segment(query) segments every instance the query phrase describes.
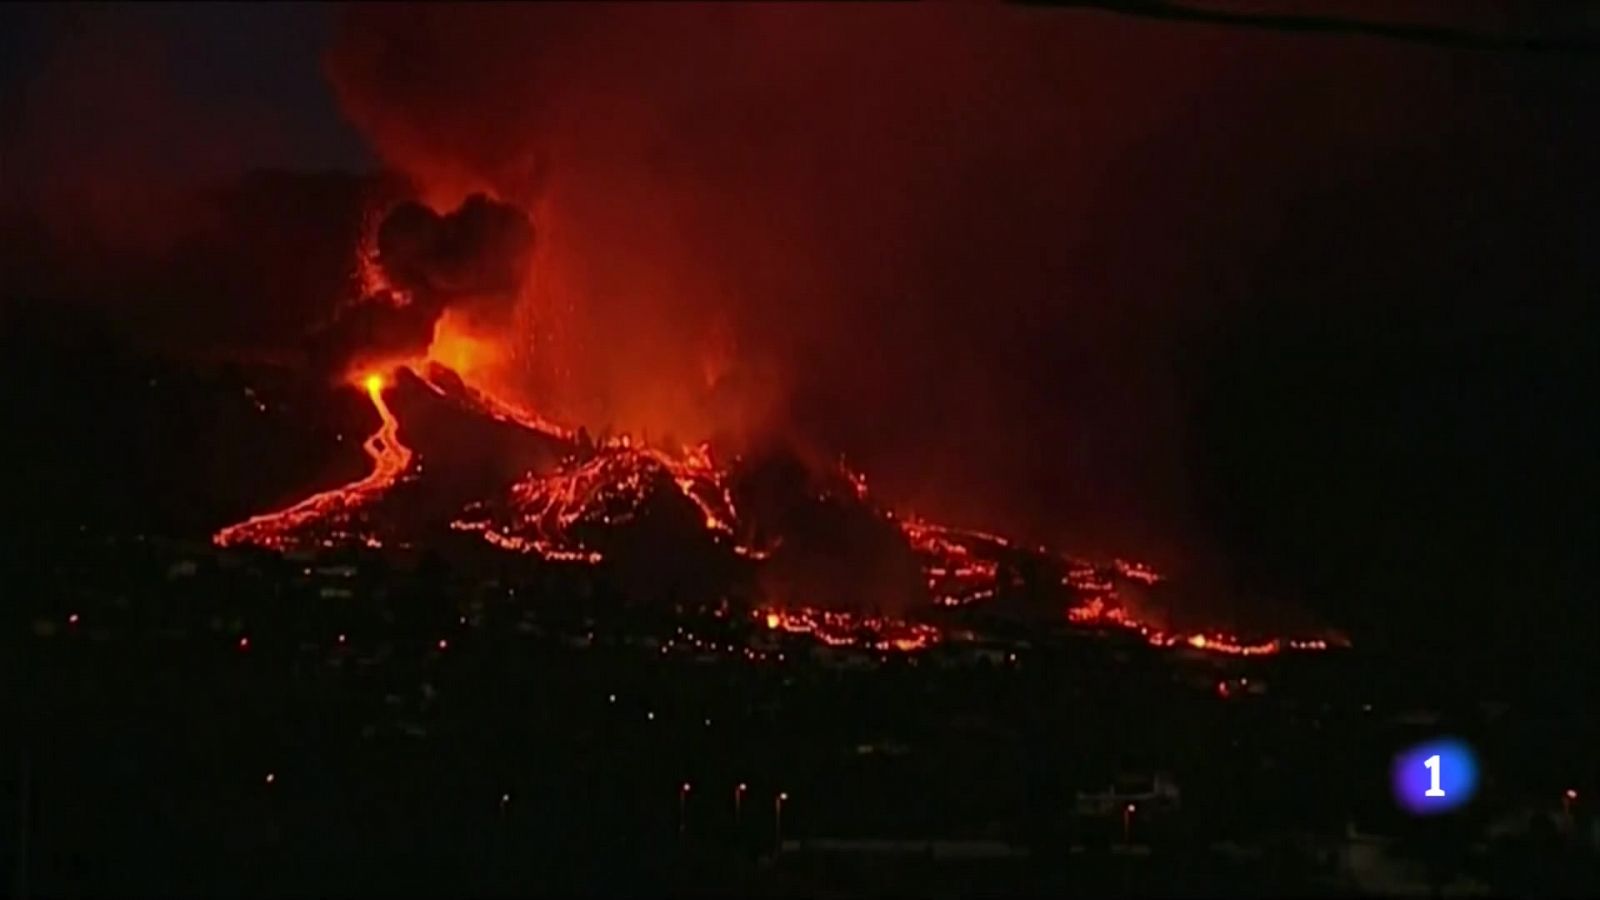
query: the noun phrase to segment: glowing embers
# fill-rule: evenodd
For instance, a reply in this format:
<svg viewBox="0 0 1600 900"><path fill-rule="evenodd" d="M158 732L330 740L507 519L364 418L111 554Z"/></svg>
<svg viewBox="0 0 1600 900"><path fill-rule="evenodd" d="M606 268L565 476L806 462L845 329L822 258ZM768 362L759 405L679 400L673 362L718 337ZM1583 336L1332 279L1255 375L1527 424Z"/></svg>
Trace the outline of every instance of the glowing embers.
<svg viewBox="0 0 1600 900"><path fill-rule="evenodd" d="M944 636L940 629L933 625L877 615L815 609L801 608L772 608L755 611L755 615L770 630L809 635L822 643L832 646L855 646L881 651L913 652L939 644Z"/></svg>
<svg viewBox="0 0 1600 900"><path fill-rule="evenodd" d="M374 371L362 376L357 383L367 394L380 418L380 428L364 442L363 449L372 462L372 471L360 480L313 495L283 510L258 515L217 532L212 539L221 547L249 543L280 550L306 540L314 527L323 535L319 542L327 546L355 542L375 547L381 543L374 535L351 532L354 514L398 480L411 464L414 454L399 438L399 423L383 396L390 380L382 372Z"/></svg>
<svg viewBox="0 0 1600 900"><path fill-rule="evenodd" d="M1113 565L1122 577L1150 586L1160 583L1164 579L1148 566L1118 558L1113 561Z"/></svg>
<svg viewBox="0 0 1600 900"><path fill-rule="evenodd" d="M1164 648L1187 648L1212 653L1237 656L1256 656L1276 654L1284 650L1303 651L1325 651L1337 643L1326 639L1294 639L1274 638L1253 642L1246 641L1236 635L1220 632L1182 634L1167 632L1136 620L1125 608L1108 603L1106 598L1096 596L1067 610L1067 618L1076 624L1127 629L1137 633L1153 646Z"/></svg>
<svg viewBox="0 0 1600 900"><path fill-rule="evenodd" d="M900 521L901 528L911 546L921 557L926 586L933 604L941 606L962 606L987 600L994 597L999 566L992 555L995 550L1007 548L1010 544L1002 538L980 532L952 529L915 518ZM864 491L864 480L859 484ZM988 550L989 556L981 555Z"/></svg>
<svg viewBox="0 0 1600 900"><path fill-rule="evenodd" d="M511 487L509 503L472 505L451 526L454 530L480 533L486 541L500 548L556 560L598 562L602 555L590 546L592 537L604 530L632 524L647 514L651 505L666 492L689 503L698 527L743 557L761 559L766 552L734 541L737 515L724 470L715 465L706 447L694 448L676 456L651 448L637 447L623 438L591 451L587 457L574 457L552 474L529 473Z"/></svg>

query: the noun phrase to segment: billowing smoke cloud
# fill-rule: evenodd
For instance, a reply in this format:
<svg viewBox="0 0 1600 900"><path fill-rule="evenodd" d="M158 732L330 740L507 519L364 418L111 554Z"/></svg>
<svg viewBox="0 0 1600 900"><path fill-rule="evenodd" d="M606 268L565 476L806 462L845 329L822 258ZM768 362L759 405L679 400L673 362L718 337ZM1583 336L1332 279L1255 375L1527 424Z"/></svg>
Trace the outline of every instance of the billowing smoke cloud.
<svg viewBox="0 0 1600 900"><path fill-rule="evenodd" d="M532 278L512 341L531 390L525 401L571 421L694 438L724 430L783 429L854 457L888 494L955 519L1019 526L1081 546L1148 546L1150 535L1117 530L1170 515L1183 496L1182 411L1169 350L1248 282L1251 263L1281 226L1287 198L1331 188L1375 158L1438 137L1423 101L1451 84L1449 60L1437 52L1369 42L1360 46L1040 8L946 5L847 7L768 6L352 6L327 63L343 109L435 209L482 190L530 210L541 231ZM1306 113L1306 97L1323 97L1328 108Z"/></svg>
<svg viewBox="0 0 1600 900"><path fill-rule="evenodd" d="M455 210L441 214L418 202L401 202L386 213L376 229L376 263L388 285L384 296L365 297L345 308L316 340L319 366L339 374L367 363L423 356L432 342L439 319L449 312L457 313L466 326L477 332L506 331L512 327L515 304L528 274L534 245L534 228L523 210L474 194Z"/></svg>
<svg viewBox="0 0 1600 900"><path fill-rule="evenodd" d="M1596 78L1594 56L1453 50L1407 42L1190 24L1021 5L349 5L325 65L345 116L409 183L399 194L373 179L277 172L196 206L191 182L232 179L249 167L365 168L363 152L346 153L313 60L329 6L27 7L53 37L32 62L0 52L0 214L0 277L10 298L94 293L143 332L193 350L296 343L348 291L353 244L373 197L415 196L443 215L478 191L525 211L540 231L521 285L448 264L426 235L391 266L418 291L410 307L360 303L341 315L332 350L424 344L437 324L462 320L507 339L506 370L529 404L569 422L698 437L726 429L783 430L850 458L896 506L1089 551L1150 552L1200 542L1198 558L1278 557L1281 578L1333 598L1365 596L1378 608L1444 596L1432 579L1457 568L1481 591L1485 547L1506 555L1502 595L1528 599L1530 573L1588 570L1535 564L1525 550L1589 534L1544 513L1595 507L1564 481L1596 454L1572 441L1592 398L1571 399L1593 338ZM1469 15L1457 1L1388 3L1385 14L1492 29L1557 12ZM1460 403L1468 383L1515 399L1507 416ZM1333 14L1372 15L1371 4L1313 3ZM1532 516L1485 486L1505 486L1541 513ZM1486 445L1484 422L1525 423ZM1432 444L1416 440L1419 423L1449 422ZM1395 497L1428 514L1398 519ZM437 234L442 224L418 215L416 231ZM1559 482L1531 491L1530 471ZM7 18L0 45L24 31ZM1437 630L1435 609L1412 631Z"/></svg>
<svg viewBox="0 0 1600 900"><path fill-rule="evenodd" d="M533 247L533 228L525 213L515 207L493 201L482 195L473 195L456 211L443 216L416 202L403 203L388 213L379 227L377 236L378 262L396 287L423 297L445 300L476 297L515 297L527 273Z"/></svg>

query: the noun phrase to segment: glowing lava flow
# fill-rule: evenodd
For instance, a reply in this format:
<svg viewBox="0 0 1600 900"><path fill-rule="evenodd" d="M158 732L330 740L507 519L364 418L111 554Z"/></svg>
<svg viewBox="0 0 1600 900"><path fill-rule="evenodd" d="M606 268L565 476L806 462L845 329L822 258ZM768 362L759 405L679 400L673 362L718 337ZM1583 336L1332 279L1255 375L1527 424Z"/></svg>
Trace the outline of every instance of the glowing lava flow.
<svg viewBox="0 0 1600 900"><path fill-rule="evenodd" d="M222 529L212 539L220 546L254 544L281 550L288 546L300 530L314 523L342 523L357 509L374 499L398 480L411 464L413 453L399 439L399 422L388 406L383 394L387 384L383 374L373 373L362 378L359 385L365 390L380 418L380 428L364 442L363 448L373 464L372 472L360 480L313 495L283 510L262 514Z"/></svg>
<svg viewBox="0 0 1600 900"><path fill-rule="evenodd" d="M1132 631L1157 648L1185 648L1216 655L1263 656L1286 651L1317 651L1345 645L1342 641L1319 638L1294 639L1274 637L1251 641L1234 634L1218 631L1183 633L1168 631L1139 619L1118 596L1118 579L1147 589L1162 584L1166 579L1148 565L1119 558L1100 566L1041 548L1021 549L1000 535L945 526L909 516L898 523L911 546L919 554L931 602L936 606L958 608L994 599L1001 579L1001 558L1022 553L1054 565L1061 571L1060 586L1068 594L1067 620L1079 626ZM777 622L787 631L809 631L826 641L823 632L838 636L851 632L841 622L818 619L806 611L794 616L779 610Z"/></svg>
<svg viewBox="0 0 1600 900"><path fill-rule="evenodd" d="M1094 596L1085 602L1067 609L1068 621L1085 626L1124 629L1138 634L1153 646L1164 648L1187 648L1214 654L1238 656L1260 656L1276 654L1284 650L1305 651L1322 651L1334 646L1348 646L1346 642L1319 638L1296 639L1274 638L1249 643L1236 635L1216 631L1185 634L1168 632L1137 620L1124 607L1107 605L1105 597L1114 598L1114 591L1103 596ZM1136 571L1155 577L1148 568L1139 565ZM1141 575L1131 575L1132 579L1148 583ZM1119 569L1125 564L1120 559L1117 563Z"/></svg>
<svg viewBox="0 0 1600 900"><path fill-rule="evenodd" d="M655 497L673 497L715 544L749 560L763 560L768 550L743 543L749 523L742 521L734 503L730 469L717 463L706 446L675 453L633 444L626 436L596 446L572 439L573 432L501 402L465 384L446 391L447 369L416 362L401 364L437 394L462 398L484 415L571 442L573 455L554 472L527 472L504 497L471 503L449 525L455 531L475 533L492 546L553 561L600 564L603 555L588 542L655 510ZM863 476L841 467L859 501L896 525L920 560L926 592L934 607L963 607L993 601L1004 584L1017 584L1019 563L1056 581L1069 621L1079 626L1133 631L1152 646L1238 656L1272 655L1287 650L1322 650L1331 646L1328 640L1273 638L1252 642L1224 632L1172 633L1138 619L1118 594L1118 586L1155 588L1165 579L1149 566L1119 558L1100 565L1038 547L1024 547L999 535L937 524L917 517L900 517L874 503ZM257 516L219 531L213 538L218 545L255 544L283 551L293 545L381 544L356 516L411 470L415 454L400 440L399 423L383 396L388 384L381 374L368 374L360 381L379 416L380 428L363 444L373 470L361 480L314 495L286 509ZM885 652L923 650L949 637L940 626L907 618L787 604L760 604L754 613L770 630L807 635L823 644Z"/></svg>
<svg viewBox="0 0 1600 900"><path fill-rule="evenodd" d="M456 531L479 532L486 541L498 547L564 561L600 561L601 555L583 544L583 533L594 529L624 524L641 513L657 490L674 490L695 507L702 527L717 541L724 542L737 554L752 559L764 559L764 552L735 540L737 515L725 470L714 464L707 447L692 448L677 456L653 448L635 447L626 436L594 450L585 458L573 458L552 474L529 473L512 486L509 503L501 505L475 504L450 525Z"/></svg>
<svg viewBox="0 0 1600 900"><path fill-rule="evenodd" d="M411 359L386 358L385 369L369 371L352 384L366 390L381 424L363 445L373 468L364 478L219 530L212 539L220 546L251 544L282 551L292 547L381 546L379 535L397 533L378 501L402 479L422 479L422 464L400 438L400 424L384 398L390 383L382 372L410 371L426 389L469 412L537 433L565 459L554 469L528 470L487 497L449 497L450 529L474 535L496 548L554 562L604 563L601 550L626 556L631 542L613 531L646 521L643 540L657 540L661 528L707 538L662 549L706 552L717 568L749 574L750 567L718 556L724 552L754 563L769 559L784 537L768 534L766 547L750 543L763 529L758 517L742 517L734 499L740 475L703 446L670 450L636 444L625 437L594 443L585 434L503 401L497 394L514 359L503 338L443 301L426 350ZM966 619L963 609L993 602L1011 611L1019 599L1052 616L1065 607L1068 622L1085 628L1130 630L1155 647L1245 656L1327 648L1328 641L1273 638L1254 643L1217 631L1181 635L1140 620L1126 599L1148 589L1158 591L1165 578L1146 565L1121 559L1095 564L1042 547L1023 546L998 535L943 525L913 516L898 516L870 495L866 477L840 464L837 471L854 491L852 515L865 512L898 531L917 560L928 603L901 617L817 607L829 598L806 596L774 607L770 597L755 601L753 612L769 631L803 634L823 644L878 651L916 651L962 635L947 624ZM419 302L386 271L379 245L380 218L374 210L366 222L355 265L361 292L355 302L397 309ZM840 500L830 488L822 499L831 503ZM436 504L417 504L433 517Z"/></svg>

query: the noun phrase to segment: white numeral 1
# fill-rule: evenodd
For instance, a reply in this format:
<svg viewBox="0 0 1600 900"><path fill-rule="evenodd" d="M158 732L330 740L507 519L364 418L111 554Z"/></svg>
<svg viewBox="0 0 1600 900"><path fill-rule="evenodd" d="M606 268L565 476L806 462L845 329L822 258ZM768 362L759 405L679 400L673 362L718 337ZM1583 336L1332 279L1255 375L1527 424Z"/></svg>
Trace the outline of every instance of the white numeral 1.
<svg viewBox="0 0 1600 900"><path fill-rule="evenodd" d="M1431 778L1431 787L1425 791L1424 797L1445 797L1445 791L1440 787L1441 773L1441 757L1437 754L1425 759L1425 767L1430 770Z"/></svg>

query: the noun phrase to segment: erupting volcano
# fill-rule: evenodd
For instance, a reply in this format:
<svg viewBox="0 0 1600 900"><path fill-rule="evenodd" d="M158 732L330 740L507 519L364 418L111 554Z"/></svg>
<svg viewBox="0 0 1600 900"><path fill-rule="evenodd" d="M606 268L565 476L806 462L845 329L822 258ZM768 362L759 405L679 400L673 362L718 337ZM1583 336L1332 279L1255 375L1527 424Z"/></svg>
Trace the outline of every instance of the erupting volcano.
<svg viewBox="0 0 1600 900"><path fill-rule="evenodd" d="M624 435L594 441L585 430L564 427L498 398L455 369L482 345L445 334L438 324L453 309L489 318L519 284L513 272L526 263L532 230L520 212L474 197L460 211L442 217L415 205L404 205L384 219L373 251L362 253L361 270L367 289L358 326L336 323L331 332L349 360L343 383L366 392L379 426L363 445L372 467L366 477L217 531L219 546L254 545L275 550L439 546L464 542L553 564L618 565L645 574L644 582L719 593L734 586L769 629L810 634L822 643L910 651L940 642L952 631L947 615L957 610L1018 610L1089 628L1133 632L1156 646L1241 655L1327 648L1325 639L1243 638L1221 631L1175 634L1142 619L1128 595L1160 588L1165 579L1146 565L1121 559L1097 563L985 533L898 514L875 501L864 476L840 463L818 465L786 452L719 458L711 446L657 447Z"/></svg>

